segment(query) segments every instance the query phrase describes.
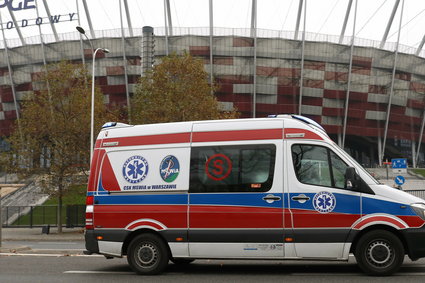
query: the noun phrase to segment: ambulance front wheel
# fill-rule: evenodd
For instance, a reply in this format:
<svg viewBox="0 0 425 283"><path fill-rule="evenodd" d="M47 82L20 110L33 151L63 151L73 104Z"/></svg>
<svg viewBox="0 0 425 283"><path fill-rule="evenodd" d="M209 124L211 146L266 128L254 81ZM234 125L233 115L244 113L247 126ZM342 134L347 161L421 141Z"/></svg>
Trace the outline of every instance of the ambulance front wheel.
<svg viewBox="0 0 425 283"><path fill-rule="evenodd" d="M356 260L360 268L366 273L370 275L384 276L391 275L399 269L403 262L405 254L403 245L399 238L391 232L384 230L376 230L367 233L360 238L355 251Z"/></svg>
<svg viewBox="0 0 425 283"><path fill-rule="evenodd" d="M130 244L128 248L127 256L127 260L131 268L137 273L143 275L153 275L161 273L166 267L169 259L168 252L167 248L162 239L155 235L151 234L141 234L133 239Z"/></svg>

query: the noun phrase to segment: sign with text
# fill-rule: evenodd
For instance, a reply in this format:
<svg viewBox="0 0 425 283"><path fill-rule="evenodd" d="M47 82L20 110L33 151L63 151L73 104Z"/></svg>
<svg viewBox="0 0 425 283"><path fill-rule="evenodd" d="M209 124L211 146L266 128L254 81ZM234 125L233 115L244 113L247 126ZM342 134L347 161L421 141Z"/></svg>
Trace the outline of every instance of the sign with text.
<svg viewBox="0 0 425 283"><path fill-rule="evenodd" d="M29 10L33 10L35 12L30 12L30 14L34 13L32 18L27 17L13 20L6 21L2 23L3 28L8 30L13 29L17 27L23 28L31 26L34 26L51 23L52 24L56 24L62 22L73 21L78 19L77 13L73 12L69 12L58 14L50 14L50 16L38 16L35 14L36 4L35 0L0 0L0 8L7 8L11 13L18 12L17 15L20 15L19 11ZM39 7L41 12L41 7ZM28 16L28 14L25 15Z"/></svg>
<svg viewBox="0 0 425 283"><path fill-rule="evenodd" d="M0 8L7 7L9 10L16 11L31 9L35 9L36 8L35 4L35 0L0 0Z"/></svg>

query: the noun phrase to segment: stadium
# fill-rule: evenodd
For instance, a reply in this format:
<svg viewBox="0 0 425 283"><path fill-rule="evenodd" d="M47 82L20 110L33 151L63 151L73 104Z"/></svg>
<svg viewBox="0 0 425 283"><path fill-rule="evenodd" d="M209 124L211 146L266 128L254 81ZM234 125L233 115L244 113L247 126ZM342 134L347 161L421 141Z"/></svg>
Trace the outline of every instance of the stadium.
<svg viewBox="0 0 425 283"><path fill-rule="evenodd" d="M164 0L156 11L163 25L155 26L146 20L142 26L131 21L141 13L137 1L116 1L115 13L111 12L118 20L118 25L110 29L94 29L93 24L100 8L91 1L82 0L68 3L65 8L57 8L57 1L14 0L0 2L2 37L0 44L0 135L4 137L9 135L14 121L19 118L19 104L28 92L38 90L34 80L46 64L66 60L85 63L91 69L94 50L99 47L109 49L109 53L98 52L95 57L96 81L104 94L106 103L112 105L126 105L140 76L167 55L174 52L180 53L185 51L204 60L206 70L219 87L215 94L223 109L237 108L243 118L267 116L271 114L296 113L312 118L324 127L333 140L365 166L373 167L393 158L407 158L410 167L425 164L423 131L425 122L425 53L422 49L425 37L415 45L404 45L399 41L403 23L419 19L425 9L415 15L411 9L420 11L413 2L396 1L377 1L376 14L386 6L386 12L377 20L384 23L379 32L379 39L364 39L356 36L356 13L366 12L357 9L357 0L335 1L335 5L323 9L323 14L333 18L334 7L340 6L338 32L332 35L305 30L306 20L307 0L292 1L287 14L292 16L295 27L291 30L264 29L257 26L257 13L264 1L237 1L248 15L245 27L217 27L212 20L221 12L211 8L217 1L203 1L207 27L181 27L173 25L173 9L183 1ZM87 34L78 33L75 26L83 26ZM403 21L403 8L412 12ZM395 41L387 40L392 34Z"/></svg>

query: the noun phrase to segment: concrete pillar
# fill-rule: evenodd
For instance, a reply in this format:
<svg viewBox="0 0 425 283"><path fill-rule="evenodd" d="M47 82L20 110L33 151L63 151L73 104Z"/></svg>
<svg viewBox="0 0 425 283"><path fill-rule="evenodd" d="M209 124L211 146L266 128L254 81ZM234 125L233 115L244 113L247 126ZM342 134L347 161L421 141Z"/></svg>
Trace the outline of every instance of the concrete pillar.
<svg viewBox="0 0 425 283"><path fill-rule="evenodd" d="M342 140L342 138L341 133L338 133L337 136L337 142L339 146L343 149Z"/></svg>
<svg viewBox="0 0 425 283"><path fill-rule="evenodd" d="M378 144L377 142L378 156L378 162L379 166L382 166L383 158L382 146L382 142L380 137L377 138Z"/></svg>
<svg viewBox="0 0 425 283"><path fill-rule="evenodd" d="M373 147L369 147L370 161L372 167L376 162L376 160L375 151Z"/></svg>
<svg viewBox="0 0 425 283"><path fill-rule="evenodd" d="M416 168L416 154L415 150L416 148L416 143L417 142L413 141L411 143L411 148L412 164L413 168Z"/></svg>
<svg viewBox="0 0 425 283"><path fill-rule="evenodd" d="M143 32L142 43L142 52L141 56L142 62L141 61L142 69L142 76L148 71L152 69L154 54L154 30L152 27L148 26L144 26L142 32Z"/></svg>
<svg viewBox="0 0 425 283"><path fill-rule="evenodd" d="M210 51L210 84L213 85L214 81L214 73L213 54L213 34L214 30L213 17L213 0L209 0L209 25L210 33L209 37ZM212 93L213 93L212 89L211 92Z"/></svg>
<svg viewBox="0 0 425 283"><path fill-rule="evenodd" d="M126 98L128 113L128 120L131 125L131 108L130 103L129 88L128 81L127 66L126 51L125 46L126 48L123 21L123 17L122 13L121 0L119 3L120 16L121 34L121 40L123 56L123 62L124 74L126 93ZM128 11L128 6L126 1L124 0L125 7L126 9L126 14ZM129 26L130 31L130 35L133 36L132 32L132 28L133 27ZM127 19L129 24L131 24L128 13L127 15Z"/></svg>
<svg viewBox="0 0 425 283"><path fill-rule="evenodd" d="M252 30L254 34L253 33L254 41L254 51L253 58L254 56L253 65L253 93L252 106L253 104L252 111L252 118L256 118L256 107L257 86L257 70L256 72L257 64L257 4L256 0L253 0L252 4L253 18L253 23L255 24Z"/></svg>

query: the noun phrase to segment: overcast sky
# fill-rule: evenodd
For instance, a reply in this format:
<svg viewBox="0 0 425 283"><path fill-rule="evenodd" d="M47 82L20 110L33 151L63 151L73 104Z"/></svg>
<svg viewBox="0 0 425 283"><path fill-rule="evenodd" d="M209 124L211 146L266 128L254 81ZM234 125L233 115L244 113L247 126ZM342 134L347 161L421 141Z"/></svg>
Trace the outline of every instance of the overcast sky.
<svg viewBox="0 0 425 283"><path fill-rule="evenodd" d="M307 18L306 31L319 34L340 35L347 5L349 0L307 0ZM393 7L396 0L358 0L358 8L356 26L356 36L360 38L371 39L380 41L382 37ZM294 31L296 22L299 0L257 0L258 28L263 29L290 31ZM251 0L213 0L214 23L215 27L240 28L249 28L251 24ZM171 5L172 22L174 27L209 27L209 0L169 0ZM425 33L425 0L405 0L400 43L417 48ZM164 27L164 0L128 0L133 28L140 28L147 25L158 27ZM121 0L87 0L94 29L99 30L120 29L119 5ZM46 11L42 0L12 0L12 8L19 9L13 12L19 24L28 20L28 26L20 29L24 37L30 37L38 34L38 28L29 26L35 23L36 16L36 9L32 8L38 2L40 17L46 17ZM61 15L60 23L55 25L58 33L74 32L78 21L69 21L70 13L77 13L77 0L46 0L48 4L52 15ZM7 39L19 38L15 28L8 29L11 25L11 16L4 4L10 0L0 0L0 10ZM397 33L403 0L401 1L387 41L393 42L397 41ZM81 25L88 30L88 24L81 0L79 2ZM354 0L348 25L345 34L351 36L354 13ZM43 34L53 34L49 24L43 24L42 29ZM23 9L26 3L28 9L19 10L20 4ZM123 25L127 26L125 18ZM73 20L78 19L75 14Z"/></svg>

